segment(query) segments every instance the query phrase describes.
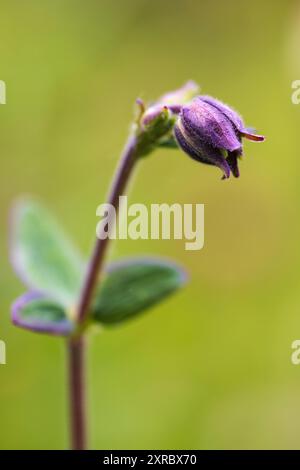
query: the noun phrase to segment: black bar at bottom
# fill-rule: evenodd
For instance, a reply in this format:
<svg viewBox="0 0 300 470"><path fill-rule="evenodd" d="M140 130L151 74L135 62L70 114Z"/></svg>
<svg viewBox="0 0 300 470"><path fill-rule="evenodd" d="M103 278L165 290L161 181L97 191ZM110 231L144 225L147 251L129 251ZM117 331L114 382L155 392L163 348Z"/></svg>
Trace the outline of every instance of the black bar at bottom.
<svg viewBox="0 0 300 470"><path fill-rule="evenodd" d="M135 468L143 465L152 466L159 466L163 465L176 466L216 465L229 464L231 468L241 468L241 465L259 463L279 464L282 463L285 467L289 462L294 463L299 459L300 455L296 450L285 451L275 450L268 451L260 450L248 451L202 450L126 450L103 450L81 451L69 451L31 450L27 451L23 450L2 450L0 453L1 468L5 468L3 464L27 464L36 463L41 465L45 462L49 464L53 463L83 465L87 468L96 468L120 465L126 468Z"/></svg>

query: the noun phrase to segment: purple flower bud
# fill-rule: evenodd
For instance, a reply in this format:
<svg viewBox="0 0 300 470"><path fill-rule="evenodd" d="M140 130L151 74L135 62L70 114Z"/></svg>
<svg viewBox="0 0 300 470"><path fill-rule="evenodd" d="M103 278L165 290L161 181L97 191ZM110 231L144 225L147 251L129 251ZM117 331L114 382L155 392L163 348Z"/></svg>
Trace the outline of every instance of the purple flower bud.
<svg viewBox="0 0 300 470"><path fill-rule="evenodd" d="M206 96L198 96L192 100L189 104L182 107L180 114L174 128L175 137L180 147L190 156L194 159L201 162L219 167L224 173L223 178L229 178L231 172L235 177L239 177L238 158L242 156L243 151L242 142L242 137L255 141L263 141L264 137L253 133L249 130L245 128L243 121L239 114L229 107L216 99Z"/></svg>

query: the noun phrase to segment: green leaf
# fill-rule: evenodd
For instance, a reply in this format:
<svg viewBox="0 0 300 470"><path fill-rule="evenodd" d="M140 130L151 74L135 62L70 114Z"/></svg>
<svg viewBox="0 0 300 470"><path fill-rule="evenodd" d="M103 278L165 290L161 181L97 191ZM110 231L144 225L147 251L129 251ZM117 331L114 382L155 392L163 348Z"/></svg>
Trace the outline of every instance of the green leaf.
<svg viewBox="0 0 300 470"><path fill-rule="evenodd" d="M40 204L30 201L22 201L17 204L13 212L13 221L11 238L11 255L13 264L17 272L25 284L34 290L42 292L57 300L65 306L69 306L76 302L82 281L83 263L79 254L64 233L61 228L45 209Z"/></svg>
<svg viewBox="0 0 300 470"><path fill-rule="evenodd" d="M32 292L28 292L16 300L12 307L12 320L15 325L35 332L46 333L53 335L57 335L66 336L71 334L74 328L74 324L67 318L64 308L50 299L45 298L39 294Z"/></svg>
<svg viewBox="0 0 300 470"><path fill-rule="evenodd" d="M115 324L126 320L138 314L156 304L177 290L185 282L186 276L182 269L169 262L155 259L131 259L131 260L115 264L109 271L106 278L103 280L94 302L93 309L93 316L96 321L105 324Z"/></svg>

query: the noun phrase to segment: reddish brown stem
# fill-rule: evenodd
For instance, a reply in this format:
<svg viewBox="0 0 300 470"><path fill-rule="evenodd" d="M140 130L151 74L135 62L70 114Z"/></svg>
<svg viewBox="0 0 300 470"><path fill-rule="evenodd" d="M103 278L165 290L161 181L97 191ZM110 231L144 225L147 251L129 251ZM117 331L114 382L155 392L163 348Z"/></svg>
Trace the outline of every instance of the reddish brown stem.
<svg viewBox="0 0 300 470"><path fill-rule="evenodd" d="M70 340L68 345L69 353L69 390L70 402L72 449L82 450L87 448L86 426L85 367L85 345L83 337L80 336ZM91 256L79 301L78 312L78 323L81 324L86 320L95 289L102 271L103 265L109 242L109 237L102 239L96 239L95 246ZM125 148L120 160L108 197L108 203L114 206L117 214L119 207L119 196L124 193L136 161L136 140L134 136L131 136Z"/></svg>
<svg viewBox="0 0 300 470"><path fill-rule="evenodd" d="M68 367L69 372L70 410L71 447L74 450L85 450L87 445L86 422L86 408L85 385L85 345L83 336L69 341L68 348L68 358L69 362Z"/></svg>

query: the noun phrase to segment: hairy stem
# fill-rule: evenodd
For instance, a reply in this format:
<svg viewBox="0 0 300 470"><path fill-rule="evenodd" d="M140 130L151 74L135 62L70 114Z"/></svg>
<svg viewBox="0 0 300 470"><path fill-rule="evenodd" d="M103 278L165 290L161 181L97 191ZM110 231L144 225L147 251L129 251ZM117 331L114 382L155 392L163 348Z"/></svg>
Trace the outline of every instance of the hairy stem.
<svg viewBox="0 0 300 470"><path fill-rule="evenodd" d="M85 387L85 344L82 336L70 340L68 345L69 351L69 386L71 422L72 449L80 450L85 449L87 445L86 430ZM81 324L86 320L96 286L103 268L104 261L109 242L109 237L103 239L97 238L95 244L88 266L79 301L78 310L78 323ZM125 190L133 169L137 160L136 155L136 138L132 135L128 141L123 152L112 183L107 202L115 207L116 214L119 208L119 196L124 194Z"/></svg>

